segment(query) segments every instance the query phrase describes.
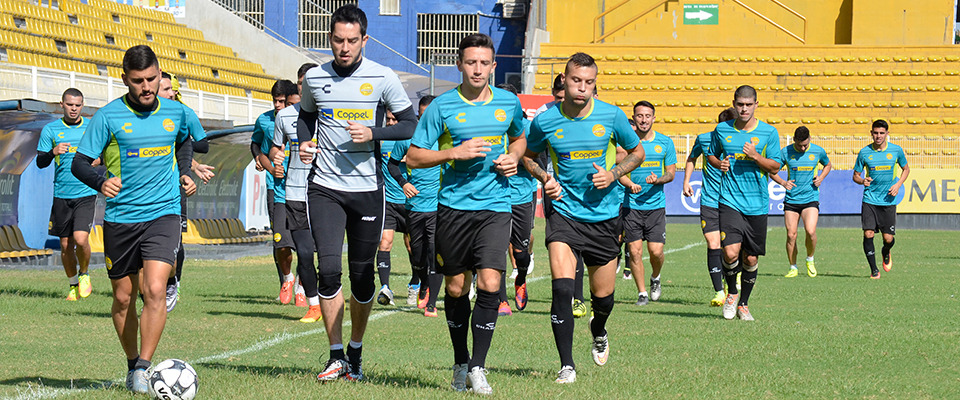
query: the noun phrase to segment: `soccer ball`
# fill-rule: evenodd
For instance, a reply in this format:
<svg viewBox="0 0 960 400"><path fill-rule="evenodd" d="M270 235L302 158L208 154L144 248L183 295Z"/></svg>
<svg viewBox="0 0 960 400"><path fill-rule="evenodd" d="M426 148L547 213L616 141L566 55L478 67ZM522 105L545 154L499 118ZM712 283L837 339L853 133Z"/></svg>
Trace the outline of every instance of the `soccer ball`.
<svg viewBox="0 0 960 400"><path fill-rule="evenodd" d="M177 359L168 359L160 363L155 367L150 375L149 380L150 386L152 390L150 394L154 399L173 400L192 400L196 395L198 388L197 374L193 367L188 364L184 361Z"/></svg>

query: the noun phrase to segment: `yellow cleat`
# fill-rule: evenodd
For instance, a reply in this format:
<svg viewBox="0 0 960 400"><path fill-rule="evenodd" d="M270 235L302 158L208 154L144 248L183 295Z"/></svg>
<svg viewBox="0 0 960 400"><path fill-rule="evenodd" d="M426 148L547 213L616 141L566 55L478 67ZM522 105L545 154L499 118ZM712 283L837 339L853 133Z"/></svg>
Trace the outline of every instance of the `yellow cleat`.
<svg viewBox="0 0 960 400"><path fill-rule="evenodd" d="M588 310L586 304L582 301L578 299L574 299L573 304L573 314L575 318L580 318L586 315Z"/></svg>
<svg viewBox="0 0 960 400"><path fill-rule="evenodd" d="M79 294L81 298L87 298L92 292L92 286L89 274L79 274Z"/></svg>
<svg viewBox="0 0 960 400"><path fill-rule="evenodd" d="M70 290L67 297L66 298L67 301L77 301L78 299L78 287L76 286L70 285Z"/></svg>
<svg viewBox="0 0 960 400"><path fill-rule="evenodd" d="M717 293L716 291L716 296L710 301L710 305L716 307L722 306L725 300L726 295L725 295L724 291L718 291Z"/></svg>
<svg viewBox="0 0 960 400"><path fill-rule="evenodd" d="M321 308L318 304L314 306L310 306L307 313L304 317L300 319L300 322L307 323L313 323L322 320Z"/></svg>
<svg viewBox="0 0 960 400"><path fill-rule="evenodd" d="M815 277L817 276L817 272L814 261L806 261L807 273L809 277Z"/></svg>
<svg viewBox="0 0 960 400"><path fill-rule="evenodd" d="M796 268L790 268L789 272L785 275L786 278L790 278L797 277L798 275L798 269Z"/></svg>

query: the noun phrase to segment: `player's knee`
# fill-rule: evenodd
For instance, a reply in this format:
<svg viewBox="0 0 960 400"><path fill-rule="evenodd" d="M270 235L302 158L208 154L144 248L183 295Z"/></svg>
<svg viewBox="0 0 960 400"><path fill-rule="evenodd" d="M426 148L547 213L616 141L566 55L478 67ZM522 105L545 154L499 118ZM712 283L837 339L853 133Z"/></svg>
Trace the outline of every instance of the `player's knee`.
<svg viewBox="0 0 960 400"><path fill-rule="evenodd" d="M574 295L575 289L575 283L573 279L556 279L552 281L552 290L553 298L562 301L571 301Z"/></svg>
<svg viewBox="0 0 960 400"><path fill-rule="evenodd" d="M787 240L790 242L795 242L797 238L798 234L796 230L792 230L794 231L787 231Z"/></svg>
<svg viewBox="0 0 960 400"><path fill-rule="evenodd" d="M333 298L341 289L341 273L320 273L318 276L318 292L320 296L326 299Z"/></svg>
<svg viewBox="0 0 960 400"><path fill-rule="evenodd" d="M516 261L517 268L523 267L524 268L529 266L530 260L530 253L525 250L527 249L523 249L519 251L514 251L513 255Z"/></svg>
<svg viewBox="0 0 960 400"><path fill-rule="evenodd" d="M806 233L806 237L807 241L816 241L817 239L817 235L815 231L807 231Z"/></svg>
<svg viewBox="0 0 960 400"><path fill-rule="evenodd" d="M746 272L756 272L758 269L758 263L754 263L754 265L749 265L745 262L742 269Z"/></svg>
<svg viewBox="0 0 960 400"><path fill-rule="evenodd" d="M591 294L591 302L594 313L601 315L608 315L611 313L614 306L614 294L612 293L608 295L603 297L599 297L592 293Z"/></svg>
<svg viewBox="0 0 960 400"><path fill-rule="evenodd" d="M355 300L362 304L367 304L373 299L376 290L375 283L375 275L373 269L366 268L358 270L351 269L350 276L352 294Z"/></svg>
<svg viewBox="0 0 960 400"><path fill-rule="evenodd" d="M864 230L864 237L868 239L873 239L875 234L876 233L872 230Z"/></svg>
<svg viewBox="0 0 960 400"><path fill-rule="evenodd" d="M884 238L884 247L885 247L889 248L894 246L895 242L895 237L891 237L893 236L889 237L889 240L885 240L888 238Z"/></svg>

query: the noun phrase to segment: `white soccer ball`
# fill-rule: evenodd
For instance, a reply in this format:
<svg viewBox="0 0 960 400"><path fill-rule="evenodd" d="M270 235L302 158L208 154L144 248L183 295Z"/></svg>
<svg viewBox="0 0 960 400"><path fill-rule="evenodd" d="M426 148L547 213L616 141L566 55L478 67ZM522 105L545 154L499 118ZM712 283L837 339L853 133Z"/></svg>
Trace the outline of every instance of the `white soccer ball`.
<svg viewBox="0 0 960 400"><path fill-rule="evenodd" d="M156 365L149 377L149 381L151 389L151 397L155 399L172 400L192 400L196 395L198 388L198 381L196 372L193 367L188 364L184 361L177 359L168 359Z"/></svg>

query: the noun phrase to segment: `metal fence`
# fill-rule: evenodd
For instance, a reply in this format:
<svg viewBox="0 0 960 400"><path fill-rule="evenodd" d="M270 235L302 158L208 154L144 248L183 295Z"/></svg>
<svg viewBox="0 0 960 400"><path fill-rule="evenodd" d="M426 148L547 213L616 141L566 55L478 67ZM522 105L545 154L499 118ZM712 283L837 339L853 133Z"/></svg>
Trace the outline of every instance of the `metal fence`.
<svg viewBox="0 0 960 400"><path fill-rule="evenodd" d="M475 14L417 14L417 63L427 64L437 60L437 65L454 65L456 60L447 58L431 59L433 53L457 53L459 42L465 37L479 32L479 16Z"/></svg>
<svg viewBox="0 0 960 400"><path fill-rule="evenodd" d="M220 5L232 11L245 20L245 21L262 30L264 25L264 6L265 0L216 0Z"/></svg>
<svg viewBox="0 0 960 400"><path fill-rule="evenodd" d="M344 5L349 4L357 4L357 0L299 0L298 27L298 46L310 49L330 49L329 42L330 21L332 12Z"/></svg>

